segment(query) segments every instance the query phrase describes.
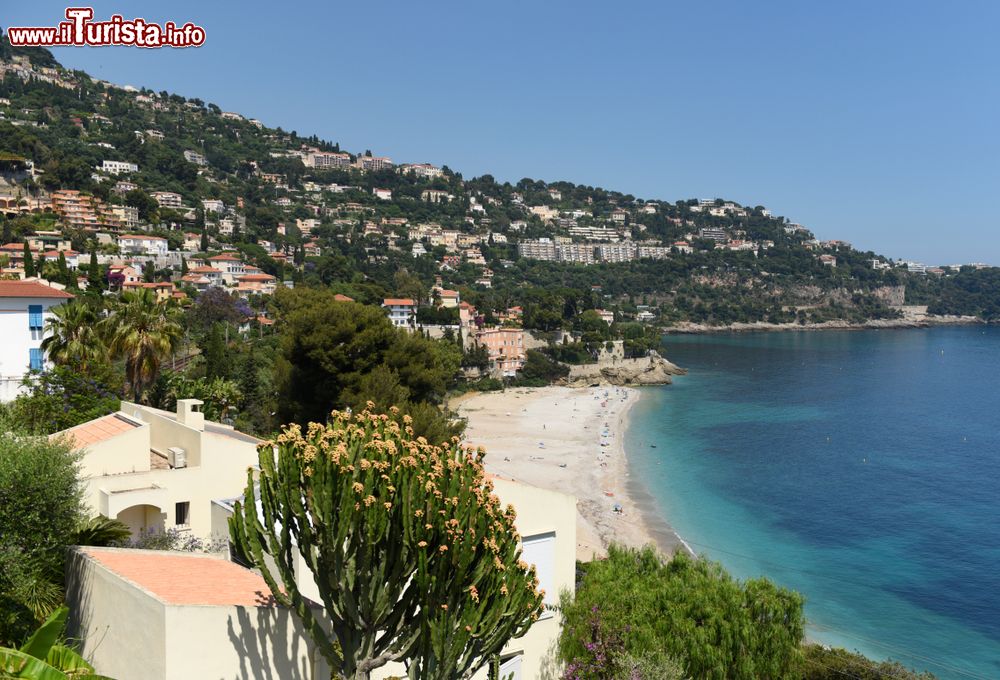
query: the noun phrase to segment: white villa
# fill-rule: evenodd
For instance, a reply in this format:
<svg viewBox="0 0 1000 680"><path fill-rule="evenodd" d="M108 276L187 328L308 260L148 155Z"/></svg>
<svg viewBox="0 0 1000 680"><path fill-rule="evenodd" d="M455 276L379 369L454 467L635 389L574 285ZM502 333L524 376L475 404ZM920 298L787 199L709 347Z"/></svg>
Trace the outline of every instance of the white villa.
<svg viewBox="0 0 1000 680"><path fill-rule="evenodd" d="M45 323L51 316L51 308L72 299L73 295L63 290L49 286L38 280L0 281L0 337L4 338L0 344L0 403L12 400L21 392L23 379L28 370L41 370L49 366L40 345L45 335Z"/></svg>
<svg viewBox="0 0 1000 680"><path fill-rule="evenodd" d="M416 321L416 303L413 299L405 298L387 298L383 300L382 307L388 311L389 318L393 325L400 328L414 328Z"/></svg>
<svg viewBox="0 0 1000 680"><path fill-rule="evenodd" d="M176 414L124 401L116 413L81 424L52 436L66 435L83 454L79 473L85 481L85 501L93 515L99 514L122 521L136 534L143 531L162 531L175 528L201 539L209 538L212 530L211 507L213 499L240 494L247 484L247 469L256 466L258 439L221 424L205 420L200 410L203 402L193 399L178 400Z"/></svg>

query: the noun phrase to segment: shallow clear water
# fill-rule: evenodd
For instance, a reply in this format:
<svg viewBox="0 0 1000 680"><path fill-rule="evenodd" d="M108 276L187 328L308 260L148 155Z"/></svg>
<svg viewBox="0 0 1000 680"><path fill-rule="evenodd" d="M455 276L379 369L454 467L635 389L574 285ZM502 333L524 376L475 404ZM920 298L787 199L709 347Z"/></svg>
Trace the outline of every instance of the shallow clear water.
<svg viewBox="0 0 1000 680"><path fill-rule="evenodd" d="M946 678L1000 678L1000 328L965 327L918 330L779 333L667 337L667 357L691 371L669 387L648 388L631 414L627 442L633 479L640 479L661 513L693 548L721 562L739 577L764 575L807 596L808 637L882 658L890 657Z"/></svg>

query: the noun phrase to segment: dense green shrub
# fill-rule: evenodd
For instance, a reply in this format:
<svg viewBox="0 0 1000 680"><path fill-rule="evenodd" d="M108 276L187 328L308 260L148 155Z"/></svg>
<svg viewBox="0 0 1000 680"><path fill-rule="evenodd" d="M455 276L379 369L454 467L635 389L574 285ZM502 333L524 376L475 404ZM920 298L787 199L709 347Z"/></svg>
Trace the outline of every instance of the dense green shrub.
<svg viewBox="0 0 1000 680"><path fill-rule="evenodd" d="M620 636L624 652L640 657L651 655L677 659L682 666L686 677L743 680L798 678L802 656L799 646L804 634L803 597L760 578L741 582L732 578L719 564L680 553L668 560L649 547L640 550L611 546L607 558L587 564L574 598L564 595L561 606L566 622L558 645L561 658L570 665L587 659L593 642L593 614L598 612L604 625L609 627L605 634Z"/></svg>

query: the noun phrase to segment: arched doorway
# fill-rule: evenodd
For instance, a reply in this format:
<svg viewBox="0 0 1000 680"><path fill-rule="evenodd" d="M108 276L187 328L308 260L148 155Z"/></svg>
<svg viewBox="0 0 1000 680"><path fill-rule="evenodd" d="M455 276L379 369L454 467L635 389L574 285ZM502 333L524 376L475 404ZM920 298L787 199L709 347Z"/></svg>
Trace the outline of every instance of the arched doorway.
<svg viewBox="0 0 1000 680"><path fill-rule="evenodd" d="M144 533L164 532L166 513L156 506L150 505L136 505L125 509L117 514L117 519L128 526L134 537Z"/></svg>

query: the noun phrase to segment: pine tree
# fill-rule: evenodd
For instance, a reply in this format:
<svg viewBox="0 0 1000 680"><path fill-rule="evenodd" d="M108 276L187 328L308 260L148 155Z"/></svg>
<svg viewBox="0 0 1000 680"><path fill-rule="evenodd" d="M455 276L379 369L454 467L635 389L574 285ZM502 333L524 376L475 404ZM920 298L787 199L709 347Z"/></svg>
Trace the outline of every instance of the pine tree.
<svg viewBox="0 0 1000 680"><path fill-rule="evenodd" d="M188 274L188 266L185 258L182 255L181 262L181 276Z"/></svg>
<svg viewBox="0 0 1000 680"><path fill-rule="evenodd" d="M25 241L23 250L24 264L24 273L26 278L34 277L36 273L31 251L30 247L27 241Z"/></svg>
<svg viewBox="0 0 1000 680"><path fill-rule="evenodd" d="M208 237L207 228L203 227L201 237L200 249L203 253L208 251L209 245L209 241Z"/></svg>

